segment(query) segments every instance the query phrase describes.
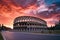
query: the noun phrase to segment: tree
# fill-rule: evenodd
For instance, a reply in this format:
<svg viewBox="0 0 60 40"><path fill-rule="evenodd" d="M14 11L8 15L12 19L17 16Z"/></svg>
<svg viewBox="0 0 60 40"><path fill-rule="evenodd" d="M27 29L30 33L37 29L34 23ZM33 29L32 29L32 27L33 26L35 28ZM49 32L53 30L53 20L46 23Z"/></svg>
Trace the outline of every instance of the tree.
<svg viewBox="0 0 60 40"><path fill-rule="evenodd" d="M56 24L55 28L56 30L60 30L60 20L58 24Z"/></svg>

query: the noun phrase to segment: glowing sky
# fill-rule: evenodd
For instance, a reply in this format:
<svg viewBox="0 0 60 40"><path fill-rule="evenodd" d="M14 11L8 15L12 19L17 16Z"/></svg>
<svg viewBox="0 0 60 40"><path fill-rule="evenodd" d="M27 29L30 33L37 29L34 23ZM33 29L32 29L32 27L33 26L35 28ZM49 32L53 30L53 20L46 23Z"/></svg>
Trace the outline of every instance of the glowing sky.
<svg viewBox="0 0 60 40"><path fill-rule="evenodd" d="M46 21L48 26L55 25L56 22L57 24L60 19L60 9L58 8L59 7L60 7L59 4L58 7L57 6L58 5L56 5L52 3L56 3L60 2L60 0L0 0L0 24L3 24L7 26L7 27L11 27L12 29L13 22L16 17L21 16L29 16L27 15L31 16L35 16L40 18ZM55 11L56 6L57 7L57 9ZM59 9L59 10L58 11L58 9Z"/></svg>

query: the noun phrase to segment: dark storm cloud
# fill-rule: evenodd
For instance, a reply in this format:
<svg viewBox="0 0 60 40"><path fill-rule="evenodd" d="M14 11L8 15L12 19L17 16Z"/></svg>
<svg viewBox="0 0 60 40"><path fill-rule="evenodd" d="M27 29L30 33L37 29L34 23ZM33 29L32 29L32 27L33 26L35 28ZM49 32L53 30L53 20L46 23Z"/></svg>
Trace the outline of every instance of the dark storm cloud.
<svg viewBox="0 0 60 40"><path fill-rule="evenodd" d="M60 2L55 2L52 4L56 4L57 7L60 7Z"/></svg>
<svg viewBox="0 0 60 40"><path fill-rule="evenodd" d="M0 11L2 7L3 9L4 5L6 10L7 8L7 11L12 11L12 10L9 4L12 4L17 7L17 6L20 7L25 8L31 5L37 4L37 0L0 0L0 6L1 4L0 9ZM46 18L49 18L53 16L54 13L54 15L58 13L55 12L55 14L53 9L53 12L51 12L45 11L47 12L44 11L40 13L36 13L41 17ZM60 6L60 3L59 5L60 2L54 2L53 4L56 4L56 6ZM59 12L58 14L60 14ZM60 10L59 11L60 13Z"/></svg>
<svg viewBox="0 0 60 40"><path fill-rule="evenodd" d="M4 8L8 10L6 11L11 11L12 9L11 10L11 5L9 4L15 5L13 6L25 8L31 5L32 5L36 4L37 0L0 0L0 11L1 9L1 8L6 7Z"/></svg>
<svg viewBox="0 0 60 40"><path fill-rule="evenodd" d="M12 3L16 6L18 6L27 7L27 6L36 4L36 1L38 0L11 0Z"/></svg>
<svg viewBox="0 0 60 40"><path fill-rule="evenodd" d="M52 16L50 15L52 14L47 11L42 12L37 14L43 18L51 18Z"/></svg>
<svg viewBox="0 0 60 40"><path fill-rule="evenodd" d="M52 4L48 6L47 4L49 10L47 11L39 12L41 13L37 14L43 18L54 18L52 17L58 18L54 16L56 15L59 16L59 17L58 21L60 18L59 14L60 16L60 2L53 2ZM52 9L52 10L51 11L51 9Z"/></svg>
<svg viewBox="0 0 60 40"><path fill-rule="evenodd" d="M56 14L53 18L59 20L60 20L60 14Z"/></svg>
<svg viewBox="0 0 60 40"><path fill-rule="evenodd" d="M6 4L7 3L2 0L0 0L0 5L2 5L2 6Z"/></svg>
<svg viewBox="0 0 60 40"><path fill-rule="evenodd" d="M11 11L11 6L10 8L9 3L4 0L0 0L0 9L1 11L4 7L7 11ZM5 10L4 9L4 11L5 11Z"/></svg>

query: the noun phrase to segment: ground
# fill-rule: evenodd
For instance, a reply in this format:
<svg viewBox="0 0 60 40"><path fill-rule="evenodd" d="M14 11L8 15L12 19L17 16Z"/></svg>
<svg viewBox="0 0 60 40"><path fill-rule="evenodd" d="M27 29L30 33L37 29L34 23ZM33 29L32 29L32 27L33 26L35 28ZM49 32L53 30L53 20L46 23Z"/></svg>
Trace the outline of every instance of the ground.
<svg viewBox="0 0 60 40"><path fill-rule="evenodd" d="M3 40L3 38L1 34L1 31L0 33L0 40Z"/></svg>
<svg viewBox="0 0 60 40"><path fill-rule="evenodd" d="M6 31L2 31L2 35L3 35L5 40L60 40L60 34L39 34L35 33L23 32L18 32Z"/></svg>

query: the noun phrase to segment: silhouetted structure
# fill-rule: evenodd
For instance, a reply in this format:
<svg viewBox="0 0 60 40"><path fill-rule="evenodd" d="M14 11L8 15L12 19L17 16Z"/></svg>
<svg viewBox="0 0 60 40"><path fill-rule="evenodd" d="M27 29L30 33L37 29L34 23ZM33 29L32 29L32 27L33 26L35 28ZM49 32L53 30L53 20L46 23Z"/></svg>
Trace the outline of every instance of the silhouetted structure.
<svg viewBox="0 0 60 40"><path fill-rule="evenodd" d="M39 30L43 30L47 28L47 23L43 20L39 18L30 16L22 16L15 18L13 26L13 29L18 30L26 30L30 31L33 30L31 31Z"/></svg>
<svg viewBox="0 0 60 40"><path fill-rule="evenodd" d="M0 23L0 31L3 30L10 30L12 29L5 26L3 24L1 25Z"/></svg>

